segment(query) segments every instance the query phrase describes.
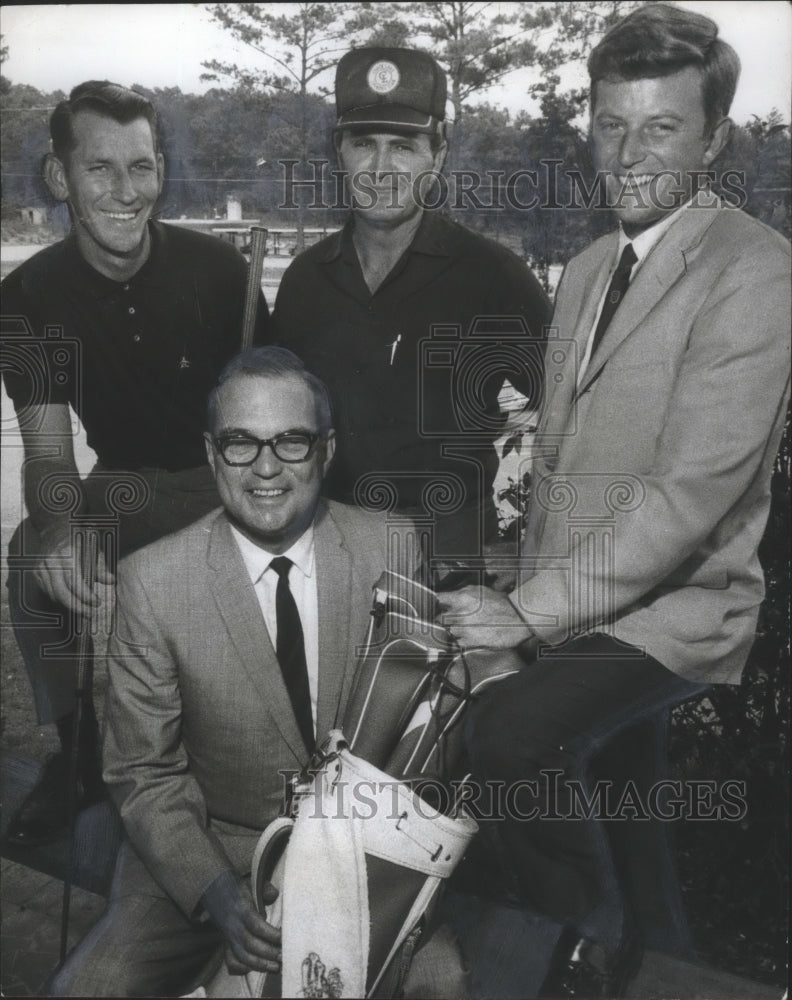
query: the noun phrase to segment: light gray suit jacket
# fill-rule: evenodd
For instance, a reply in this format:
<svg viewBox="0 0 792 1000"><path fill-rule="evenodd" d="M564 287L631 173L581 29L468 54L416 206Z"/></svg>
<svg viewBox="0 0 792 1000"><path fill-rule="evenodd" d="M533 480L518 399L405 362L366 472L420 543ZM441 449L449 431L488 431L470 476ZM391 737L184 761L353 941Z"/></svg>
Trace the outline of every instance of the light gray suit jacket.
<svg viewBox="0 0 792 1000"><path fill-rule="evenodd" d="M751 645L764 588L757 552L768 514L770 473L784 424L789 390L790 258L788 242L742 212L724 207L711 195L682 213L644 260L588 368L578 383L579 366L601 296L616 260L618 233L597 241L569 263L559 289L548 349L547 401L538 429L532 500L524 546L526 569L511 599L542 639L556 644L589 625L643 648L670 669L692 680L738 682Z"/></svg>
<svg viewBox="0 0 792 1000"><path fill-rule="evenodd" d="M109 648L109 685L104 746L104 774L131 841L153 877L186 914L192 915L204 890L223 869L233 866L241 873L247 872L258 835L279 813L284 799L285 776L301 767L305 753L291 704L257 599L225 514L216 511L185 529L131 555L119 566L117 627ZM364 641L374 584L390 561L385 518L332 502L321 505L315 523L315 536L320 650L317 731L319 738L340 721L351 684L358 645Z"/></svg>

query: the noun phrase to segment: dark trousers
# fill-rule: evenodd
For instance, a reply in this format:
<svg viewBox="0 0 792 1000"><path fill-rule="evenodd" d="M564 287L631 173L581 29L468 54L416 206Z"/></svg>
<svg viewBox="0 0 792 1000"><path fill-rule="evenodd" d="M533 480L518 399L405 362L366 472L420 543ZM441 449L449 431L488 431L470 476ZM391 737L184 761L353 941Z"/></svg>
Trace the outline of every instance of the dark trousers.
<svg viewBox="0 0 792 1000"><path fill-rule="evenodd" d="M89 508L89 516L73 518L75 529L87 524L99 531L105 543L109 566L113 567L119 558L173 531L186 526L219 505L219 499L209 466L175 472L153 469L144 469L129 473L104 470L97 466L83 482ZM85 624L43 592L32 572L41 552L41 538L28 518L19 526L10 543L8 584L10 617L32 686L39 724L51 723L68 715L74 710L79 632ZM97 642L106 637L112 627L113 595L106 591L102 604L92 618L90 627Z"/></svg>
<svg viewBox="0 0 792 1000"><path fill-rule="evenodd" d="M623 789L607 782L608 775L598 771L602 799L595 798L590 771L591 762L622 732L705 689L683 679L637 649L600 634L578 639L528 665L487 692L471 712L465 736L473 773L481 787L480 813L489 817L485 836L519 897L534 909L611 948L619 944L624 922L624 901L607 833L598 813L617 808Z"/></svg>

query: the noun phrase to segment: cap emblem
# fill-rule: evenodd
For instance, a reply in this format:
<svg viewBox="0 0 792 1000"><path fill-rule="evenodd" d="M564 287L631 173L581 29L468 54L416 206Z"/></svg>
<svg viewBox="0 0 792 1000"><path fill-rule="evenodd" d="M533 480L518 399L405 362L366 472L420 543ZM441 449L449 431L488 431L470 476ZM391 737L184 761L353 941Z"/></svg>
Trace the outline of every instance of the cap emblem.
<svg viewBox="0 0 792 1000"><path fill-rule="evenodd" d="M380 60L373 64L369 70L367 76L367 83L371 90L378 94L386 94L391 92L399 85L400 79L399 71L397 67L393 62L386 60Z"/></svg>

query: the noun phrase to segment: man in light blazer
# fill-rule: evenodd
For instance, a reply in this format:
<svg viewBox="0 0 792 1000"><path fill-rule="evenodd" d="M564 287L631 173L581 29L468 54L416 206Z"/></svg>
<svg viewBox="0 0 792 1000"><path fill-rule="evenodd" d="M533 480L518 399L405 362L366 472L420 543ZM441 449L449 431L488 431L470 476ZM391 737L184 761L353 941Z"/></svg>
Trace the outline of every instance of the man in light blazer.
<svg viewBox="0 0 792 1000"><path fill-rule="evenodd" d="M560 284L547 353L547 396L537 435L532 498L515 589L508 596L480 587L446 595L447 623L465 646L534 648L533 662L485 696L471 716L467 745L480 782L524 783L497 835L523 899L566 928L544 996L621 996L640 951L619 894L603 828L576 815L567 778L581 778L597 750L624 727L713 683L738 683L752 643L764 586L757 550L767 520L772 466L782 433L789 394L790 247L778 234L717 198L704 181L726 141L740 62L709 19L663 3L639 8L612 28L591 54L591 137L595 162L621 227L571 260Z"/></svg>
<svg viewBox="0 0 792 1000"><path fill-rule="evenodd" d="M322 483L333 456L334 434L327 390L288 350L270 346L246 352L229 362L209 400L207 452L224 508L124 560L119 570L117 627L111 640L103 773L130 840L122 846L107 912L57 973L50 989L55 996L156 996L183 993L219 944L226 940L231 971L278 968L280 934L258 914L245 881L259 834L283 809L288 774L301 770L314 746L340 720L352 680L356 646L365 636L372 587L385 567L410 571L406 565L397 566L399 545L385 518L321 499ZM287 557L286 582L301 623L307 688L300 706L284 664L280 568L271 561ZM308 734L301 725L308 701Z"/></svg>

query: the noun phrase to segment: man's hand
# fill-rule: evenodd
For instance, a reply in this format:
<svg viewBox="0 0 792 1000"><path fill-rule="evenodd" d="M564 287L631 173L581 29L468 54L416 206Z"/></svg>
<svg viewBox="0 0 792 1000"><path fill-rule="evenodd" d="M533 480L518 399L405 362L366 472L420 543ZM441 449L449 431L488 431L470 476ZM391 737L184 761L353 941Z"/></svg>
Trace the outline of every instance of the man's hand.
<svg viewBox="0 0 792 1000"><path fill-rule="evenodd" d="M516 586L519 557L516 543L512 541L498 541L485 544L483 550L487 575L486 583L493 589L505 593L510 593Z"/></svg>
<svg viewBox="0 0 792 1000"><path fill-rule="evenodd" d="M476 559L469 562L463 559L434 559L432 563L434 572L433 587L438 592L448 592L468 586L475 586L483 584L492 589L506 593L511 592L516 586L519 555L517 544L513 541L499 541L484 544L483 550L483 567L481 559Z"/></svg>
<svg viewBox="0 0 792 1000"><path fill-rule="evenodd" d="M42 533L42 551L33 572L38 583L50 598L78 614L86 615L101 602L98 585L112 584L115 579L106 564L104 554L98 547L98 542L86 531L83 542L74 547L68 527L61 527Z"/></svg>
<svg viewBox="0 0 792 1000"><path fill-rule="evenodd" d="M242 975L253 969L260 972L274 972L279 970L281 958L281 931L267 922L257 910L251 892L247 885L229 869L220 874L203 894L202 903L214 921L223 932L229 945L226 955L226 964L231 974ZM268 905L275 901L278 893L272 885L264 893L264 902Z"/></svg>
<svg viewBox="0 0 792 1000"><path fill-rule="evenodd" d="M20 414L20 429L24 444L25 460L23 468L25 502L29 516L39 535L37 558L33 572L37 581L49 597L76 613L84 615L101 603L97 585L113 583L113 576L106 565L104 554L97 550L97 540L89 527L79 533L77 546L72 545L72 516L86 514L87 506L83 483L75 463L73 449L73 432L69 407L67 403L53 404L28 405Z"/></svg>
<svg viewBox="0 0 792 1000"><path fill-rule="evenodd" d="M478 648L505 649L514 648L531 637L533 633L520 616L506 595L487 587L474 587L470 586L457 591L445 592L438 595L441 609L441 620L463 648Z"/></svg>

